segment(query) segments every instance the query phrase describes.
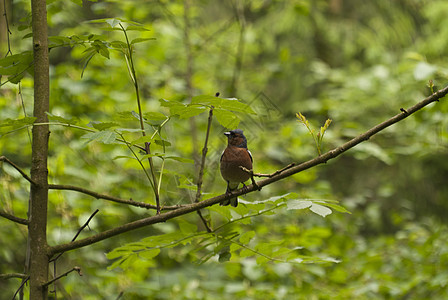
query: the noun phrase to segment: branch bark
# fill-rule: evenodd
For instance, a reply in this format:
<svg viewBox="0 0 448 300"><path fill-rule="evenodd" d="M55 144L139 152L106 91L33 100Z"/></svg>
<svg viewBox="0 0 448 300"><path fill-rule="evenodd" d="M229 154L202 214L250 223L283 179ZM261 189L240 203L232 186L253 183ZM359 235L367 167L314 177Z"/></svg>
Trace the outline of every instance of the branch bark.
<svg viewBox="0 0 448 300"><path fill-rule="evenodd" d="M443 89L438 91L415 105L405 110L400 108L400 113L385 121L379 124L362 134L354 138L340 146L320 156L300 164L292 166L291 164L280 170L275 176L261 180L256 183L234 191L228 194L223 194L203 201L190 204L169 212L149 217L122 225L84 239L69 243L55 246L49 248L49 255L52 256L58 253L83 247L103 240L135 229L157 223L165 222L176 217L190 213L221 202L228 199L255 191L262 187L270 184L325 162L336 157L355 146L388 127L402 120L431 103L436 101L448 94L448 86Z"/></svg>
<svg viewBox="0 0 448 300"><path fill-rule="evenodd" d="M29 223L27 219L23 219L10 214L2 210L0 210L0 216L10 220L19 224L26 225Z"/></svg>

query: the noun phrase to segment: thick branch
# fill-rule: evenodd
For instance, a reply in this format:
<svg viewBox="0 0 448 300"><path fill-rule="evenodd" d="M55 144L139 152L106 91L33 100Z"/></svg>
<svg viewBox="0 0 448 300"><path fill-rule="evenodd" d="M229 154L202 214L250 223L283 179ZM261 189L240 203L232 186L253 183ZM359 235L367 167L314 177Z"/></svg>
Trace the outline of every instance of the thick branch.
<svg viewBox="0 0 448 300"><path fill-rule="evenodd" d="M17 223L25 225L28 225L28 221L27 219L23 219L10 214L2 210L0 210L0 216L10 220Z"/></svg>
<svg viewBox="0 0 448 300"><path fill-rule="evenodd" d="M228 199L255 191L262 187L310 168L319 164L325 163L329 160L336 157L379 132L392 125L400 121L431 103L437 101L448 93L448 87L445 88L435 93L408 109L381 123L362 134L356 137L342 145L316 158L292 167L284 168L284 171L272 177L258 181L256 185L250 185L227 194L220 195L200 202L190 204L169 212L141 219L106 231L81 240L61 245L50 247L49 252L51 256L58 253L83 247L100 241L138 228L157 223L165 222L176 217L208 207Z"/></svg>

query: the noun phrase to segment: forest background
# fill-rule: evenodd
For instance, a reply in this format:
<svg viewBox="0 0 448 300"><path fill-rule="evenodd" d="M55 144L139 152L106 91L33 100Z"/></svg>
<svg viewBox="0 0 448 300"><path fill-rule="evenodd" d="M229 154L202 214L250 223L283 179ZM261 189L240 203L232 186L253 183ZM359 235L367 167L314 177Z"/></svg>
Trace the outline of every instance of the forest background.
<svg viewBox="0 0 448 300"><path fill-rule="evenodd" d="M189 103L194 96L219 94L225 98L238 98L246 109L214 115L209 137L203 184L204 199L224 193L226 186L219 173L219 157L227 142L222 133L237 126L245 131L254 159L255 172L271 173L291 163L309 160L318 154L311 134L295 115L301 111L316 130L329 118L333 120L322 141L322 152L330 150L430 95L431 91L448 83L448 2L441 0L365 1L362 6L355 0L305 1L62 1L47 1L50 44L51 108L49 114L51 125L49 168L49 183L78 185L101 193L154 204L154 198L144 173L128 148L110 139L110 128L116 126L138 129L134 88L128 69L129 63L113 41L126 42L120 23L134 44L133 59L146 120L161 133L153 163L163 170L160 190L162 207L190 203L195 199L198 163L208 124L207 108L185 113L173 110L172 102ZM313 299L448 298L448 137L447 102L444 98L331 161L244 196L238 209L214 206L201 210L212 229L221 228L221 235L212 239L196 213L121 235L63 255L58 262L58 271L80 266L83 276L72 274L56 282L57 293L65 299L209 299L243 298L250 299ZM87 236L142 217L155 211L109 202L71 191L50 190L48 236L50 245L68 242L96 209L100 210L80 236ZM0 152L26 171L30 166L30 132L25 122L11 122L31 115L33 102L32 70L28 68L15 78L5 70L0 91ZM8 26L1 26L1 55L10 56L32 50L29 1L7 1ZM22 272L26 253L26 227L0 218L0 273ZM29 183L10 166L3 162L0 172L2 210L25 219L28 206ZM20 284L18 279L0 280L0 290L10 299ZM288 204L275 208L282 199Z"/></svg>

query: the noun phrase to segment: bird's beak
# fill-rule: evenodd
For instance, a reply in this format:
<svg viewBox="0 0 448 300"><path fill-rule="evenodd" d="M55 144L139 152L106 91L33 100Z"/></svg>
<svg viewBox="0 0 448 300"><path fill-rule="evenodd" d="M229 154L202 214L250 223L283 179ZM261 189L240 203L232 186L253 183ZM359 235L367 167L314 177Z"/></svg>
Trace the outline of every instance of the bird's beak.
<svg viewBox="0 0 448 300"><path fill-rule="evenodd" d="M224 132L224 135L228 137L232 134L229 132Z"/></svg>

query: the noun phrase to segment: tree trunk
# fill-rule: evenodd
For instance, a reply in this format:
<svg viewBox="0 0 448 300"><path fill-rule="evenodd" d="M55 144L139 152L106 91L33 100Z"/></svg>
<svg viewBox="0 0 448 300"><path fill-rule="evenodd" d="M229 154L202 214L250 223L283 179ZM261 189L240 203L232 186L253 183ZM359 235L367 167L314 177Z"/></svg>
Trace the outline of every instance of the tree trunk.
<svg viewBox="0 0 448 300"><path fill-rule="evenodd" d="M47 299L48 289L43 284L48 281L48 261L46 232L48 192L48 176L47 164L49 129L49 125L38 125L33 127L32 136L32 156L31 177L36 184L31 184L29 214L29 234L30 256L29 266L30 284L30 299L34 300L39 299ZM49 110L49 66L47 32L47 23L46 0L32 0L32 19L34 62L34 117L36 117L36 123L47 123L48 119L46 114Z"/></svg>

